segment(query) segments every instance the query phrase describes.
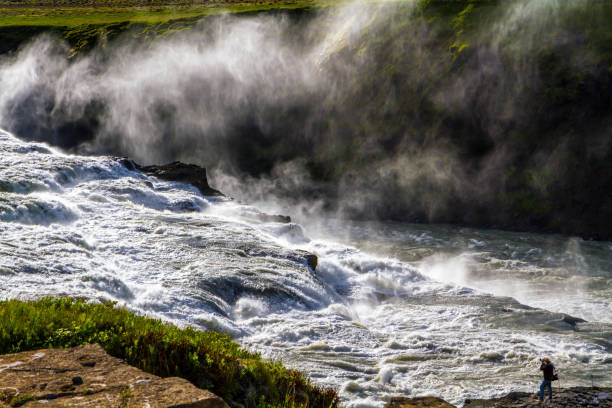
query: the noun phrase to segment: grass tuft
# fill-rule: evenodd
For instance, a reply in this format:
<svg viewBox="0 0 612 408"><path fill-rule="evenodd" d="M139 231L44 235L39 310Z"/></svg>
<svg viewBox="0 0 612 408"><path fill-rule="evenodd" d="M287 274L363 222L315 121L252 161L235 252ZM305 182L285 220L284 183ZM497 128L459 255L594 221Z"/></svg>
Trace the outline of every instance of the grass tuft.
<svg viewBox="0 0 612 408"><path fill-rule="evenodd" d="M189 328L182 329L159 320L136 315L111 303L89 303L82 299L62 298L45 298L35 301L6 300L0 302L0 354L47 348L65 348L94 343L100 344L110 355L123 359L129 364L161 377L178 376L187 379L198 387L210 390L221 397L230 405L241 405L247 407L319 407L332 408L338 406L338 394L332 389L315 386L301 373L286 368L278 361L266 361L258 354L244 350L227 335L211 331L201 331Z"/></svg>

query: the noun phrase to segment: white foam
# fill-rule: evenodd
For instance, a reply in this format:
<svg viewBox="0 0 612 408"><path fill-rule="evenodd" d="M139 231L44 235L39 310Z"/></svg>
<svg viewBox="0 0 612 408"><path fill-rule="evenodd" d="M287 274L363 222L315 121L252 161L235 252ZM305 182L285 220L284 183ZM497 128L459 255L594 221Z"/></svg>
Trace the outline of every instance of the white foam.
<svg viewBox="0 0 612 408"><path fill-rule="evenodd" d="M263 316L267 314L268 308L266 304L263 300L259 299L244 297L237 301L233 311L235 318L242 320L248 319L254 317Z"/></svg>
<svg viewBox="0 0 612 408"><path fill-rule="evenodd" d="M376 379L382 384L389 384L391 381L394 375L393 367L389 366L383 366L379 372L379 374Z"/></svg>

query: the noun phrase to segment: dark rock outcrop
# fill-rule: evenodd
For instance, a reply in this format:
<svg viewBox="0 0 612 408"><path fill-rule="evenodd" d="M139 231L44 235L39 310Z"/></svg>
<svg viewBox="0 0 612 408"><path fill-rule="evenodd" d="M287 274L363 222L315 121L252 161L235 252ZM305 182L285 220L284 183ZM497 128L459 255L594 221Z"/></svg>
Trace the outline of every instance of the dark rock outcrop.
<svg viewBox="0 0 612 408"><path fill-rule="evenodd" d="M263 213L257 213L251 216L254 218L258 221L265 223L275 222L280 223L291 223L291 217L289 216L277 214L268 214L261 212Z"/></svg>
<svg viewBox="0 0 612 408"><path fill-rule="evenodd" d="M244 207L240 213L241 217L247 220L262 223L279 223L286 224L291 223L291 217L284 215L275 214L271 214L265 213L253 207Z"/></svg>
<svg viewBox="0 0 612 408"><path fill-rule="evenodd" d="M294 250L287 254L287 258L294 261L299 263L304 264L310 268L315 271L318 264L318 256L310 252L303 250Z"/></svg>
<svg viewBox="0 0 612 408"><path fill-rule="evenodd" d="M127 364L121 360L110 356L98 345L87 345L68 349L53 349L25 352L0 356L0 406L19 406L30 407L43 405L50 408L67 407L101 408L106 407L141 407L160 408L165 407L202 408L228 408L227 404L219 397L208 391L199 389L184 379L175 377L161 378L144 372Z"/></svg>
<svg viewBox="0 0 612 408"><path fill-rule="evenodd" d="M206 196L223 196L223 194L217 190L210 187L207 180L206 169L197 165L191 164L186 164L178 161L162 165L142 166L134 164L135 168L146 174L168 181L174 181L188 183L198 188L201 193Z"/></svg>
<svg viewBox="0 0 612 408"><path fill-rule="evenodd" d="M313 271L317 269L316 268L318 264L318 259L317 255L311 253L307 253L305 256L306 262L307 264Z"/></svg>

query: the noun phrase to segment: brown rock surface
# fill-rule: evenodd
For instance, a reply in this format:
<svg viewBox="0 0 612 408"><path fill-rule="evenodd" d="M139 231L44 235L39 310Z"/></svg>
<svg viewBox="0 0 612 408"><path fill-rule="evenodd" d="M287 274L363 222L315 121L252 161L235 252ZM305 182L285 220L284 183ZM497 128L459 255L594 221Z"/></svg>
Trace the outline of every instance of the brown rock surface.
<svg viewBox="0 0 612 408"><path fill-rule="evenodd" d="M387 408L422 408L426 407L433 408L456 408L450 404L443 400L436 397L420 397L416 398L394 397L384 406Z"/></svg>
<svg viewBox="0 0 612 408"><path fill-rule="evenodd" d="M197 388L184 379L173 377L163 379L128 365L121 360L110 356L98 345L87 345L68 349L53 349L25 352L0 356L0 401L0 408L18 405L25 407L43 406L47 408L64 407L128 407L133 408L142 407L159 408L163 407L188 408L228 408L222 399L212 393Z"/></svg>

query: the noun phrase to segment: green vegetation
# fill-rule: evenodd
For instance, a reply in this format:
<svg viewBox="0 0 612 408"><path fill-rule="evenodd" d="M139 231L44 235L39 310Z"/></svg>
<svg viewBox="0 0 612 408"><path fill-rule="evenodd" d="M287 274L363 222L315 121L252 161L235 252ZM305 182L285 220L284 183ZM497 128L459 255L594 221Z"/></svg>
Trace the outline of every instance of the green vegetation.
<svg viewBox="0 0 612 408"><path fill-rule="evenodd" d="M28 394L24 394L14 395L6 394L5 391L0 391L0 402L3 402L7 404L11 407L19 407L30 401L35 401L35 396Z"/></svg>
<svg viewBox="0 0 612 408"><path fill-rule="evenodd" d="M229 12L248 12L275 9L307 8L317 5L313 0L269 0L267 1L250 1L236 2L214 1L202 4L186 6L182 5L175 6L165 3L158 6L143 7L139 6L130 6L116 7L112 6L112 1L105 2L98 7L86 6L54 6L48 5L8 7L0 2L0 12L2 16L0 20L0 26L35 26L58 27L75 27L81 25L98 25L125 22L148 23L158 23L181 19L198 17Z"/></svg>
<svg viewBox="0 0 612 408"><path fill-rule="evenodd" d="M71 55L75 55L81 51L90 49L99 44L104 44L122 34L127 34L139 38L152 39L164 36L190 28L205 17L227 13L250 13L274 10L307 10L313 7L322 7L330 3L325 0L268 0L244 1L218 0L194 2L181 0L175 1L98 0L76 2L72 1L28 0L12 1L0 0L0 54L18 49L20 45L43 33L49 33L64 38L71 47Z"/></svg>
<svg viewBox="0 0 612 408"><path fill-rule="evenodd" d="M128 408L129 406L129 401L132 395L132 391L129 387L125 387L121 390L120 397L121 401L120 406L120 408Z"/></svg>
<svg viewBox="0 0 612 408"><path fill-rule="evenodd" d="M47 348L63 348L98 342L110 355L123 359L128 363L150 373L161 376L179 376L187 379L197 386L210 390L225 399L228 404L249 407L336 407L339 401L335 390L314 386L301 373L285 368L279 361L265 361L258 354L244 350L226 335L211 331L199 331L192 328L182 329L158 320L136 315L111 303L94 304L77 299L60 299L45 298L35 301L8 300L0 302L0 354ZM127 402L130 396L127 392L123 398Z"/></svg>

